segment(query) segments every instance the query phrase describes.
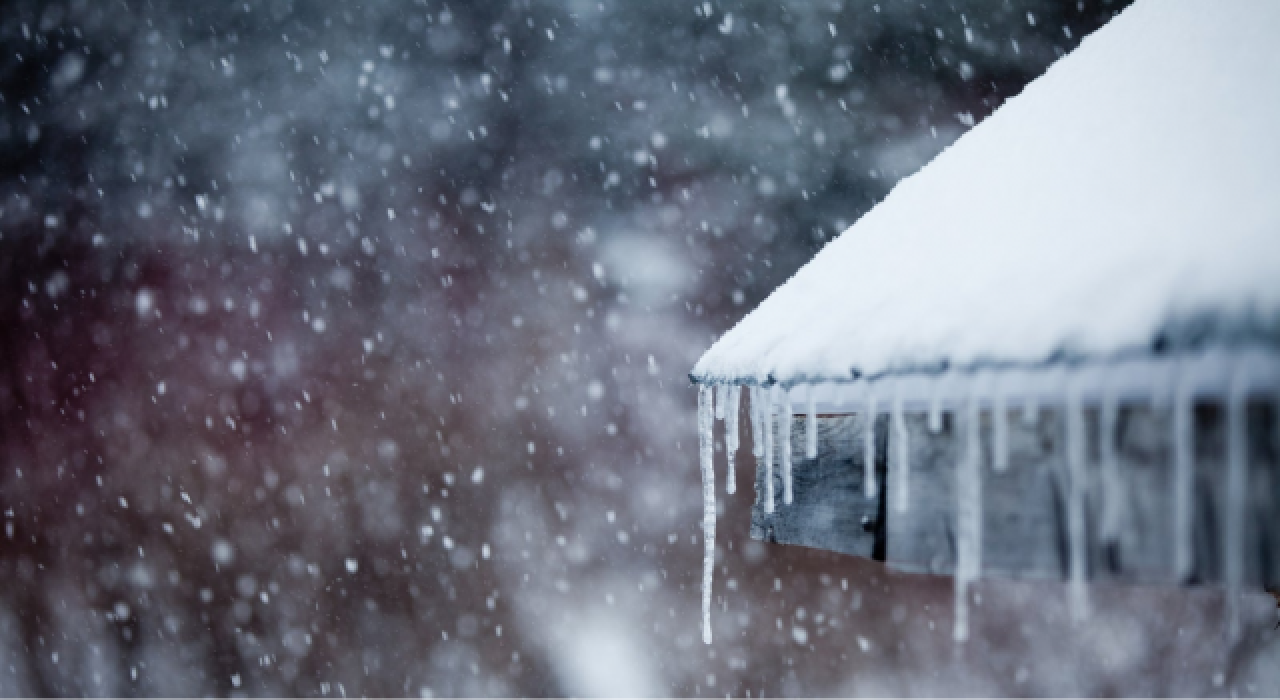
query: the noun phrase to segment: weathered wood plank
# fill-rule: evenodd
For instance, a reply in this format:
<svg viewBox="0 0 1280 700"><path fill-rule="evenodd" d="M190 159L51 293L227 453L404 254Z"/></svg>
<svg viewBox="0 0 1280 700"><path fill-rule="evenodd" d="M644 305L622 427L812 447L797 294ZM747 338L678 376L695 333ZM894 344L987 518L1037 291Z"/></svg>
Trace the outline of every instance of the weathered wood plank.
<svg viewBox="0 0 1280 700"><path fill-rule="evenodd" d="M1121 504L1115 534L1109 538L1095 528L1095 543L1090 547L1092 568L1098 580L1126 580L1136 582L1171 582L1177 577L1174 567L1174 481L1171 421L1168 410L1154 410L1148 406L1124 406L1118 412L1115 437L1118 474L1117 497ZM1093 477L1089 496L1091 517L1101 519L1110 490L1099 466L1089 471ZM1101 449L1099 445L1090 451L1091 455L1100 455ZM1095 446L1102 435L1091 434Z"/></svg>
<svg viewBox="0 0 1280 700"><path fill-rule="evenodd" d="M764 466L757 465L757 498L752 511L752 537L769 541L814 547L884 560L901 570L945 574L954 572L956 551L954 484L957 461L963 453L957 416L947 413L940 433L930 433L924 413L905 415L909 446L909 509L902 513L894 507L893 489L900 487L897 459L886 459L896 441L883 414L876 423L876 469L881 489L876 499L863 497L863 420L860 414L819 416L819 458L804 459L805 418L791 418L795 502L789 506L782 503L781 454L774 458L776 513L763 513ZM1174 583L1174 477L1170 410L1135 404L1118 407L1114 430L1116 471L1109 480L1102 466L1101 415L1096 408L1086 409L1086 578L1097 581ZM1017 410L1009 414L1009 468L998 473L993 467L991 412L982 413L983 574L996 576L1064 579L1069 575L1066 509L1068 474L1065 458L1065 421L1061 410L1045 406L1036 422L1024 422ZM1252 586L1280 584L1280 452L1274 403L1253 402L1248 411L1247 497L1243 514L1243 583ZM1193 569L1188 583L1219 583L1223 580L1226 557L1224 538L1227 513L1224 409L1206 403L1195 410L1194 452ZM1120 499L1107 527L1107 498Z"/></svg>
<svg viewBox="0 0 1280 700"><path fill-rule="evenodd" d="M868 501L863 494L863 459L864 421L861 415L818 415L818 458L811 460L805 458L806 417L798 415L791 417L794 502L790 505L783 504L782 454L780 449L775 450L773 476L776 509L772 515L764 513L765 471L761 460L756 469L756 499L752 508L751 537L764 541L805 546L883 560L882 495ZM877 466L879 484L883 484L885 475L884 454L885 425L882 419L878 433ZM783 441L775 439L775 445L780 447Z"/></svg>
<svg viewBox="0 0 1280 700"><path fill-rule="evenodd" d="M1062 449L1063 427L1047 412L1032 426L1014 418L1009 425L1009 467L1003 472L993 471L989 420L982 425L983 572L1012 577L1064 577L1067 565L1067 544L1065 538L1065 462ZM963 450L959 422L954 414L945 415L941 432L934 434L928 430L926 414L906 414L909 448L909 508L903 513L892 507L888 514L888 563L901 570L942 574L954 572L956 552L954 475ZM900 487L895 463L889 476L890 489Z"/></svg>
<svg viewBox="0 0 1280 700"><path fill-rule="evenodd" d="M1280 585L1280 461L1277 454L1275 404L1254 403L1248 410L1248 468L1243 535L1243 580L1246 585ZM1225 412L1220 405L1209 404L1199 406L1196 412L1196 507L1194 523L1194 551L1192 583L1220 582L1223 578L1227 552L1222 548L1226 519L1230 514L1226 490L1226 429Z"/></svg>

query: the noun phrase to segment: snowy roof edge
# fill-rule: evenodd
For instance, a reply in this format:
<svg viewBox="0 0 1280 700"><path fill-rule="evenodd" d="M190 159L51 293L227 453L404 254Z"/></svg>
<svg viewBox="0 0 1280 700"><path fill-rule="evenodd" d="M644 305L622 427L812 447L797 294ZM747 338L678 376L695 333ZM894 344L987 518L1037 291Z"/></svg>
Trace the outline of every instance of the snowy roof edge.
<svg viewBox="0 0 1280 700"><path fill-rule="evenodd" d="M799 374L779 379L771 373L761 376L748 373L715 373L704 370L699 373L697 365L687 376L693 385L733 385L767 387L778 385L785 387L815 383L840 383L873 382L889 379L937 376L950 373L971 374L1019 370L1048 372L1058 369L1083 369L1146 359L1194 358L1220 351L1252 351L1280 357L1280 319L1276 326L1266 331L1259 328L1256 332L1216 335L1183 345L1171 345L1162 337L1156 337L1148 347L1132 347L1106 355L1072 351L1064 348L1041 359L1026 360L993 358L964 363L955 363L945 360L929 363L904 364L873 373L863 373L858 367L850 367L847 375Z"/></svg>
<svg viewBox="0 0 1280 700"><path fill-rule="evenodd" d="M692 382L754 384L858 380L911 374L1098 364L1138 356L1195 353L1212 346L1259 346L1280 352L1280 208L1257 195L1280 180L1280 170L1267 163L1280 152L1280 142L1262 120L1280 114L1280 101L1248 82L1280 70L1280 60L1256 60L1268 29L1280 26L1280 6L1257 1L1224 6L1194 0L1139 0L915 173L897 183L885 198L835 239L708 349L689 373ZM888 279L881 269L925 287L953 291L926 274L940 272L934 259L905 269L903 250L944 249L933 257L957 252L952 240L963 240L977 251L1012 243L1014 251L997 264L965 268L966 277L944 271L941 277L959 283L966 308L935 293L903 295L900 280ZM1181 159L1160 159L1169 141L1132 139L1131 124L1181 105L1187 90L1222 84L1225 94L1210 94L1183 113L1174 113ZM1151 172L1150 196L1133 198L1132 189L1106 198L1108 175L1087 174L1101 184L1091 188L1082 185L1086 172L1097 170L1100 154L1114 158L1116 178ZM1056 227L1063 198L1100 192L1105 218L1075 217ZM1186 177L1187 171L1223 172L1239 198ZM1010 276L1010 267L1030 263L1029 272L996 289L971 283L980 276ZM1134 274L1135 255L1162 246L1156 274ZM1055 318L1020 337L1030 309L1053 309ZM1054 192L1012 212L1000 210L1011 197ZM1083 254L1061 241L1069 236L1109 244ZM1018 309L985 308L1006 296L1035 296ZM1076 276L1044 282L1046 260ZM1097 306L1104 323L1085 321L1071 307ZM1234 216L1205 228L1204 211L1231 211ZM1153 198L1172 203L1172 216L1150 213ZM1125 114L1125 120L1090 120L1089 111ZM956 193L968 175L979 181L975 192ZM1203 125L1233 123L1227 139ZM1066 171L1063 180L1044 180L1043 171ZM1206 255L1205 239L1229 253ZM1170 50L1190 54L1186 59L1169 61ZM876 260L880 269L865 269L858 260ZM1023 149L1032 153L1022 160L1009 155ZM1064 195L1045 186L1063 184ZM976 256L955 262L958 269Z"/></svg>
<svg viewBox="0 0 1280 700"><path fill-rule="evenodd" d="M1234 318L1221 314L1207 314L1191 319L1172 321L1156 332L1146 344L1123 347L1106 354L1077 349L1065 344L1038 358L988 357L966 362L955 362L947 358L921 362L902 362L878 371L866 372L856 366L849 366L844 374L798 373L780 379L772 372L715 372L703 367L710 348L688 374L691 384L702 385L789 386L815 382L831 383L867 381L914 376L932 376L947 373L975 373L1010 370L1037 370L1048 371L1059 368L1079 368L1121 363L1141 359L1191 358L1219 351L1251 351L1280 356L1280 313L1270 318L1250 313Z"/></svg>

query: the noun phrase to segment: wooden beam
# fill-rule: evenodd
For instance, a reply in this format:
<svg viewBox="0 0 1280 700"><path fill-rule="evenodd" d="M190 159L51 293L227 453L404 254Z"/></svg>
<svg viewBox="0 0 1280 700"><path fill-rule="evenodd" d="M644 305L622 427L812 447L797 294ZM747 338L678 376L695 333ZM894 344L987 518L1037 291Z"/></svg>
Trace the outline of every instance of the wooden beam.
<svg viewBox="0 0 1280 700"><path fill-rule="evenodd" d="M790 418L794 501L789 506L783 503L782 453L775 449L773 474L775 501L773 514L765 514L765 471L761 460L756 469L756 499L752 508L751 537L768 542L799 545L884 560L884 489L873 499L865 498L863 456L864 422L862 415L818 415L818 458L810 460L805 457L806 417L799 414ZM886 467L883 459L887 425L882 417L877 430L877 481L883 486ZM779 415L778 422L787 420ZM775 440L779 447L784 441Z"/></svg>
<svg viewBox="0 0 1280 700"><path fill-rule="evenodd" d="M872 500L863 495L863 445L865 421L861 414L830 414L817 417L819 454L815 460L804 459L805 416L791 417L794 503L783 505L781 454L774 456L775 512L763 512L764 469L757 465L751 536L766 541L807 546L882 560L900 570L946 574L954 573L956 550L954 483L957 463L963 453L956 414L946 413L940 433L930 432L923 412L904 415L908 446L908 510L897 510L892 490L903 487L898 459L886 459L898 442L884 414L876 422L876 472L880 490ZM1172 416L1168 408L1135 403L1117 406L1113 429L1114 469L1106 466L1103 444L1103 415L1096 406L1085 409L1085 501L1086 575L1089 580L1140 583L1222 583L1226 567L1227 487L1225 408L1216 403L1201 403L1194 411L1191 571L1183 582L1174 570L1175 548ZM981 413L982 574L1008 577L1066 579L1069 570L1067 515L1068 473L1065 457L1065 422L1061 405L1042 408L1037 421L1023 421L1019 411L1009 412L1009 466L1000 472L994 469L992 412ZM1252 588L1280 584L1280 454L1275 403L1252 401L1247 408L1246 498L1240 511L1242 583Z"/></svg>

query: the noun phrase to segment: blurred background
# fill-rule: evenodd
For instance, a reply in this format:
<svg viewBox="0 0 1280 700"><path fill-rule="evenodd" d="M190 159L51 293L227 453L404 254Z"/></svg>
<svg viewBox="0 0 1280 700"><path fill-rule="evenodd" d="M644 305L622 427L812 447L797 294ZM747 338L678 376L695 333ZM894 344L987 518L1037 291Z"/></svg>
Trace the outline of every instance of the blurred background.
<svg viewBox="0 0 1280 700"><path fill-rule="evenodd" d="M1126 2L1034 0L710 2L352 0L183 3L157 0L7 0L0 15L0 628L0 695L399 695L1280 694L1280 655L1269 598L1249 596L1240 642L1224 642L1219 591L1100 587L1089 622L1071 625L1057 584L983 582L968 644L951 642L951 580L892 574L875 562L749 540L750 490L721 498L712 647L699 641L700 518L694 404L687 371L710 343L883 195L1120 10ZM738 482L749 483L753 461L743 453Z"/></svg>

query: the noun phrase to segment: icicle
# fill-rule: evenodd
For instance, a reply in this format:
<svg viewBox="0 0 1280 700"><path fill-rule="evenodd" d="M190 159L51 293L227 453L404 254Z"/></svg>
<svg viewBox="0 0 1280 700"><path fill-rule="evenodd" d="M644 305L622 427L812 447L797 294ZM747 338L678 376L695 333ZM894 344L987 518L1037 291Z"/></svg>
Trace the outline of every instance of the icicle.
<svg viewBox="0 0 1280 700"><path fill-rule="evenodd" d="M1066 413L1066 443L1068 471L1067 528L1069 555L1069 576L1068 603L1073 620L1080 621L1086 616L1088 608L1087 590L1085 578L1086 570L1085 506L1084 501L1086 488L1085 421L1079 385L1073 380L1067 390Z"/></svg>
<svg viewBox="0 0 1280 700"><path fill-rule="evenodd" d="M714 449L713 437L714 419L711 388L703 385L699 387L698 402L698 423L703 503L703 515L702 526L704 538L704 550L702 592L702 634L704 643L708 645L712 643L710 612L712 596L712 580L714 567L716 506L713 463Z"/></svg>
<svg viewBox="0 0 1280 700"><path fill-rule="evenodd" d="M1117 400L1113 391L1109 388L1104 390L1100 416L1100 434L1099 438L1103 487L1103 505L1102 522L1100 527L1101 541L1105 543L1115 542L1121 533L1126 499L1125 489L1120 474L1115 452L1117 415L1118 411Z"/></svg>
<svg viewBox="0 0 1280 700"><path fill-rule="evenodd" d="M980 576L983 558L984 497L982 475L982 448L980 440L980 415L978 403L975 398L970 405L970 419L966 441L967 457L971 480L969 497L972 502L972 521L973 541L971 545L973 553L970 573L975 580Z"/></svg>
<svg viewBox="0 0 1280 700"><path fill-rule="evenodd" d="M1228 639L1233 642L1238 638L1240 626L1239 617L1239 593L1243 578L1243 531L1246 514L1247 464L1247 399L1249 388L1249 378L1242 366L1238 366L1232 375L1227 402L1227 465L1226 486L1227 506L1223 550L1225 559L1224 578L1228 599Z"/></svg>
<svg viewBox="0 0 1280 700"><path fill-rule="evenodd" d="M729 386L724 400L725 440L727 461L726 482L726 493L733 495L736 491L736 478L735 463L736 453L740 445L739 431L741 387L735 385Z"/></svg>
<svg viewBox="0 0 1280 700"><path fill-rule="evenodd" d="M971 397L963 419L964 425L964 453L956 467L955 498L957 557L955 568L955 618L953 637L956 642L963 642L969 638L969 625L967 589L970 583L978 579L982 571L983 503L979 407L976 397Z"/></svg>
<svg viewBox="0 0 1280 700"><path fill-rule="evenodd" d="M775 450L774 423L774 399L771 393L763 393L769 390L762 390L762 402L761 408L762 428L764 436L765 486L766 494L764 508L765 514L772 514L775 510L775 501L773 467Z"/></svg>
<svg viewBox="0 0 1280 700"><path fill-rule="evenodd" d="M1192 549L1191 544L1192 528L1193 443L1194 439L1193 399L1188 379L1183 375L1178 381L1174 402L1173 428L1174 476L1174 571L1177 582L1184 582L1190 577L1192 570Z"/></svg>
<svg viewBox="0 0 1280 700"><path fill-rule="evenodd" d="M1009 425L1006 393L1002 386L998 385L994 393L992 413L993 447L993 467L996 472L1003 472L1009 467Z"/></svg>
<svg viewBox="0 0 1280 700"><path fill-rule="evenodd" d="M764 408L767 402L767 389L758 386L751 389L749 404L750 423L753 434L753 456L758 460L763 459L765 434L764 425Z"/></svg>
<svg viewBox="0 0 1280 700"><path fill-rule="evenodd" d="M867 499L874 499L878 492L878 485L876 480L875 463L875 428L877 413L876 397L869 386L866 397L867 403L864 419L865 423L864 434L864 494Z"/></svg>
<svg viewBox="0 0 1280 700"><path fill-rule="evenodd" d="M898 513L906 513L909 507L910 470L909 453L909 436L906 424L901 389L895 391L892 407L891 421L894 429L894 440L897 458L895 468L897 478L893 493L895 497L895 505Z"/></svg>
<svg viewBox="0 0 1280 700"><path fill-rule="evenodd" d="M1170 412L1170 408L1174 402L1178 380L1178 367L1176 363L1167 363L1161 367L1160 371L1154 373L1150 388L1149 403L1152 410L1161 413Z"/></svg>
<svg viewBox="0 0 1280 700"><path fill-rule="evenodd" d="M818 441L816 411L816 397L817 389L815 385L811 384L807 386L806 439L806 450L805 454L807 459L816 459L818 452Z"/></svg>
<svg viewBox="0 0 1280 700"><path fill-rule="evenodd" d="M1039 420L1040 410L1038 398L1034 393L1034 389L1029 389L1022 409L1021 418L1025 426L1033 426L1037 424Z"/></svg>
<svg viewBox="0 0 1280 700"><path fill-rule="evenodd" d="M928 414L928 428L931 433L939 433L942 428L942 381L940 378L934 380L931 384L931 393Z"/></svg>
<svg viewBox="0 0 1280 700"><path fill-rule="evenodd" d="M714 398L715 402L715 419L723 421L726 416L727 393L730 388L730 385L716 385Z"/></svg>
<svg viewBox="0 0 1280 700"><path fill-rule="evenodd" d="M793 500L792 461L792 421L793 413L789 390L776 387L776 394L779 405L779 421L778 426L780 442L779 446L783 484L783 503L787 505L791 504Z"/></svg>
<svg viewBox="0 0 1280 700"><path fill-rule="evenodd" d="M967 588L969 582L957 572L954 578L954 595L955 593L953 639L957 642L966 642L969 637L969 617Z"/></svg>

